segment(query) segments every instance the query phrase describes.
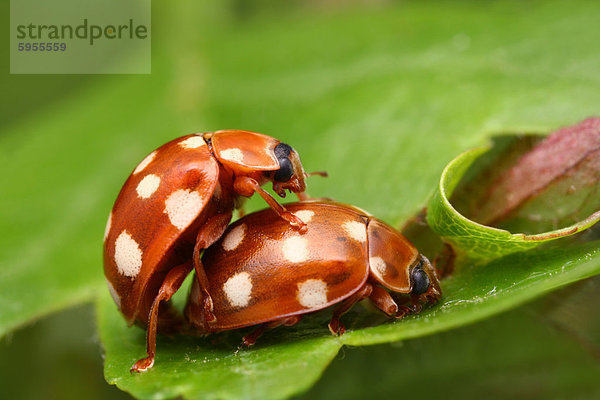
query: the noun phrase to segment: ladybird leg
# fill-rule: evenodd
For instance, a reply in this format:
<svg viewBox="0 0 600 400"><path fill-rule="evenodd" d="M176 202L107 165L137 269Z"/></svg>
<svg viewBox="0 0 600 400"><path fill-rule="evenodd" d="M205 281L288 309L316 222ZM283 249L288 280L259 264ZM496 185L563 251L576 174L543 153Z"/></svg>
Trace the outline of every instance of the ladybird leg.
<svg viewBox="0 0 600 400"><path fill-rule="evenodd" d="M399 319L401 319L408 314L412 313L412 309L410 307L403 305L401 306L399 306L398 311L394 317L394 318Z"/></svg>
<svg viewBox="0 0 600 400"><path fill-rule="evenodd" d="M372 304L383 312L390 317L393 317L399 319L403 317L407 314L412 312L411 308L405 305L399 305L393 298L388 291L379 286L373 285L373 292L369 298Z"/></svg>
<svg viewBox="0 0 600 400"><path fill-rule="evenodd" d="M345 300L334 309L333 314L331 320L328 325L330 332L334 335L342 335L345 331L345 326L341 323L340 319L342 315L349 311L354 304L361 300L370 296L373 290L373 286L369 283L365 283L365 285L354 294Z"/></svg>
<svg viewBox="0 0 600 400"><path fill-rule="evenodd" d="M216 321L216 317L213 312L213 303L212 298L208 290L209 285L208 280L202 262L198 259L199 260L194 262L194 267L196 272L195 276L202 294L202 300L203 304L202 308L204 313L204 319L207 324L214 324Z"/></svg>
<svg viewBox="0 0 600 400"><path fill-rule="evenodd" d="M243 337L242 342L243 346L249 347L255 344L257 339L268 329L272 329L282 325L285 326L292 326L296 324L301 320L301 316L292 316L270 322L262 325L257 328L249 334Z"/></svg>
<svg viewBox="0 0 600 400"><path fill-rule="evenodd" d="M302 220L292 213L286 210L284 206L278 203L276 199L263 189L260 186L256 180L246 176L235 177L234 186L234 191L240 195L247 197L252 196L255 192L259 194L275 212L292 226L300 230L300 232L305 232L307 229L306 225Z"/></svg>
<svg viewBox="0 0 600 400"><path fill-rule="evenodd" d="M390 317L396 316L398 312L399 308L398 304L394 301L391 295L386 290L379 286L373 284L373 290L369 298L370 302L376 307Z"/></svg>
<svg viewBox="0 0 600 400"><path fill-rule="evenodd" d="M416 313L420 313L422 309L422 305L420 301L421 300L421 296L419 295L411 295L411 302L412 308L411 306L411 311L416 314Z"/></svg>
<svg viewBox="0 0 600 400"><path fill-rule="evenodd" d="M246 347L248 347L253 346L256 342L256 341L267 329L267 324L262 324L254 330L249 334L244 336L242 339L242 345Z"/></svg>
<svg viewBox="0 0 600 400"><path fill-rule="evenodd" d="M192 269L191 263L186 263L176 267L169 271L159 290L157 295L152 304L149 315L147 330L147 351L148 357L138 360L132 367L130 372L144 372L153 366L154 362L156 347L156 340L158 320L158 312L161 301L168 301L172 296L180 287L186 277Z"/></svg>
<svg viewBox="0 0 600 400"><path fill-rule="evenodd" d="M312 171L314 172L304 174L306 178L307 177L317 175L323 177L328 177L328 173L325 171ZM301 201L306 201L312 199L309 195L304 192L298 192L296 194L300 202Z"/></svg>
<svg viewBox="0 0 600 400"><path fill-rule="evenodd" d="M195 275L201 291L203 300L203 308L205 320L208 324L214 324L216 321L216 317L213 312L213 303L209 291L209 282L205 272L201 258L201 252L215 242L223 234L232 216L231 212L223 214L218 214L208 219L199 232L197 236L193 254L194 268L196 273Z"/></svg>
<svg viewBox="0 0 600 400"><path fill-rule="evenodd" d="M298 192L300 193L296 193L296 195L300 201L306 201L310 199L310 197L304 192Z"/></svg>

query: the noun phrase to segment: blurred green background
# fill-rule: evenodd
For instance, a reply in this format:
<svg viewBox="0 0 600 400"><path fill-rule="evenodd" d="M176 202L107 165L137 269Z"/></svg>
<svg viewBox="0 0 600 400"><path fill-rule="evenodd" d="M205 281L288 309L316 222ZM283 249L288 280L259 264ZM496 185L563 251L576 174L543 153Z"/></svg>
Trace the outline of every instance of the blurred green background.
<svg viewBox="0 0 600 400"><path fill-rule="evenodd" d="M436 2L246 1L152 3L152 75L9 75L8 58L2 58L0 126L0 331L0 398L113 398L129 396L103 381L102 360L91 301L106 290L100 261L101 239L106 217L122 183L144 155L167 140L192 132L234 128L258 131L278 137L297 148L307 170L328 170L329 179L311 178L309 193L358 205L397 226L423 207L446 163L463 150L481 144L493 133L547 132L598 113L600 102L599 4L595 2L487 1ZM598 282L591 279L494 318L442 334L406 342L342 351L307 397L352 398L404 396L463 398L599 398L600 319L592 306L598 303ZM2 16L8 26L9 2L4 1ZM4 55L8 54L8 36L1 37ZM254 198L249 204L250 210L264 206Z"/></svg>

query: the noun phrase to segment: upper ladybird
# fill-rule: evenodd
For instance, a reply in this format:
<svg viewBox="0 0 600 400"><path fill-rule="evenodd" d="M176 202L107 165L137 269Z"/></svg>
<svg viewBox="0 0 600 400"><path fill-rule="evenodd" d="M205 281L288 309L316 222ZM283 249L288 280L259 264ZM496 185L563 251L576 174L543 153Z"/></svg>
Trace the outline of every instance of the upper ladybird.
<svg viewBox="0 0 600 400"><path fill-rule="evenodd" d="M249 197L257 191L276 214L296 230L303 231L307 228L300 218L289 212L260 186L272 181L274 191L282 197L289 191L303 196L306 175L296 150L272 137L258 133L239 130L223 130L218 132L188 135L171 141L153 151L136 166L121 189L108 220L104 237L104 270L112 296L129 324L135 323L148 328L148 357L138 361L131 369L135 371L142 371L151 367L154 359L156 330L174 330L182 322L167 302L193 268L196 273L196 280L204 296L203 313L209 324L215 321L211 297L208 292L206 277L200 257L202 251L218 239L226 229L235 208L241 204L240 196Z"/></svg>

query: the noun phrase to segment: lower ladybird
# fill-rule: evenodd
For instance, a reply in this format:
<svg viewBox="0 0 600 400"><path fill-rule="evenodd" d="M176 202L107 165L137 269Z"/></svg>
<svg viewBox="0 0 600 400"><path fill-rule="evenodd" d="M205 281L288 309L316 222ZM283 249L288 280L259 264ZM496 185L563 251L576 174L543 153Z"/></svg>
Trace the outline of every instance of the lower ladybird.
<svg viewBox="0 0 600 400"><path fill-rule="evenodd" d="M408 313L420 311L423 303L434 303L441 298L440 284L435 270L428 260L401 234L383 222L354 207L327 201L310 201L289 204L285 207L308 225L308 230L304 233L292 228L269 209L250 214L231 224L221 239L205 251L202 259L208 279L217 322L213 324L206 323L202 309L202 293L194 282L185 310L186 319L203 334L258 325L256 329L244 338L244 345L252 345L266 329L282 325L294 325L303 315L336 305L328 328L334 334L344 334L345 328L339 318L357 302L367 297L372 304L390 317L400 318ZM407 305L397 303L389 292L406 294Z"/></svg>

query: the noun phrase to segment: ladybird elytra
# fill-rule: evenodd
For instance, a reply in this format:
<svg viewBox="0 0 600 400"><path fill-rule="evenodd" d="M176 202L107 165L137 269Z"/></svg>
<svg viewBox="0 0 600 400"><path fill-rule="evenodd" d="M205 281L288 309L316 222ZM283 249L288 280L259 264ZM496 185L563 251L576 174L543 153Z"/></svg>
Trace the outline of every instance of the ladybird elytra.
<svg viewBox="0 0 600 400"><path fill-rule="evenodd" d="M207 324L201 311L202 295L194 283L185 310L186 319L202 333L230 330L249 326L260 325L255 332L245 338L244 343L251 345L265 329L298 321L302 315L336 305L329 327L334 334L342 334L345 329L339 318L358 301L367 298L378 308L391 317L400 317L409 312L419 311L422 303L435 303L442 295L436 272L427 259L401 234L383 222L354 207L328 201L311 201L286 204L286 208L301 218L309 227L304 233L292 229L267 210L247 215L229 226L222 238L205 251L203 260L217 319L216 324ZM412 307L396 303L389 292L407 294Z"/></svg>
<svg viewBox="0 0 600 400"><path fill-rule="evenodd" d="M208 323L215 319L206 278L200 257L201 253L221 236L231 219L234 209L241 204L240 197L249 197L256 191L265 199L277 216L301 232L307 228L302 220L289 212L260 186L271 181L276 194L285 195L286 190L304 197L306 175L296 152L292 149L283 161L280 152L274 152L281 141L266 135L240 130L225 130L211 133L193 134L174 139L150 153L134 169L121 189L108 219L104 236L104 271L114 300L128 323L147 327L148 356L134 365L131 371L142 371L151 367L154 359L156 330L164 331L177 330L183 321L167 302L189 272L195 270L195 279L203 296L203 312ZM277 181L273 178L280 168L280 162L285 165L287 181ZM287 176L289 163L293 168L292 176Z"/></svg>

